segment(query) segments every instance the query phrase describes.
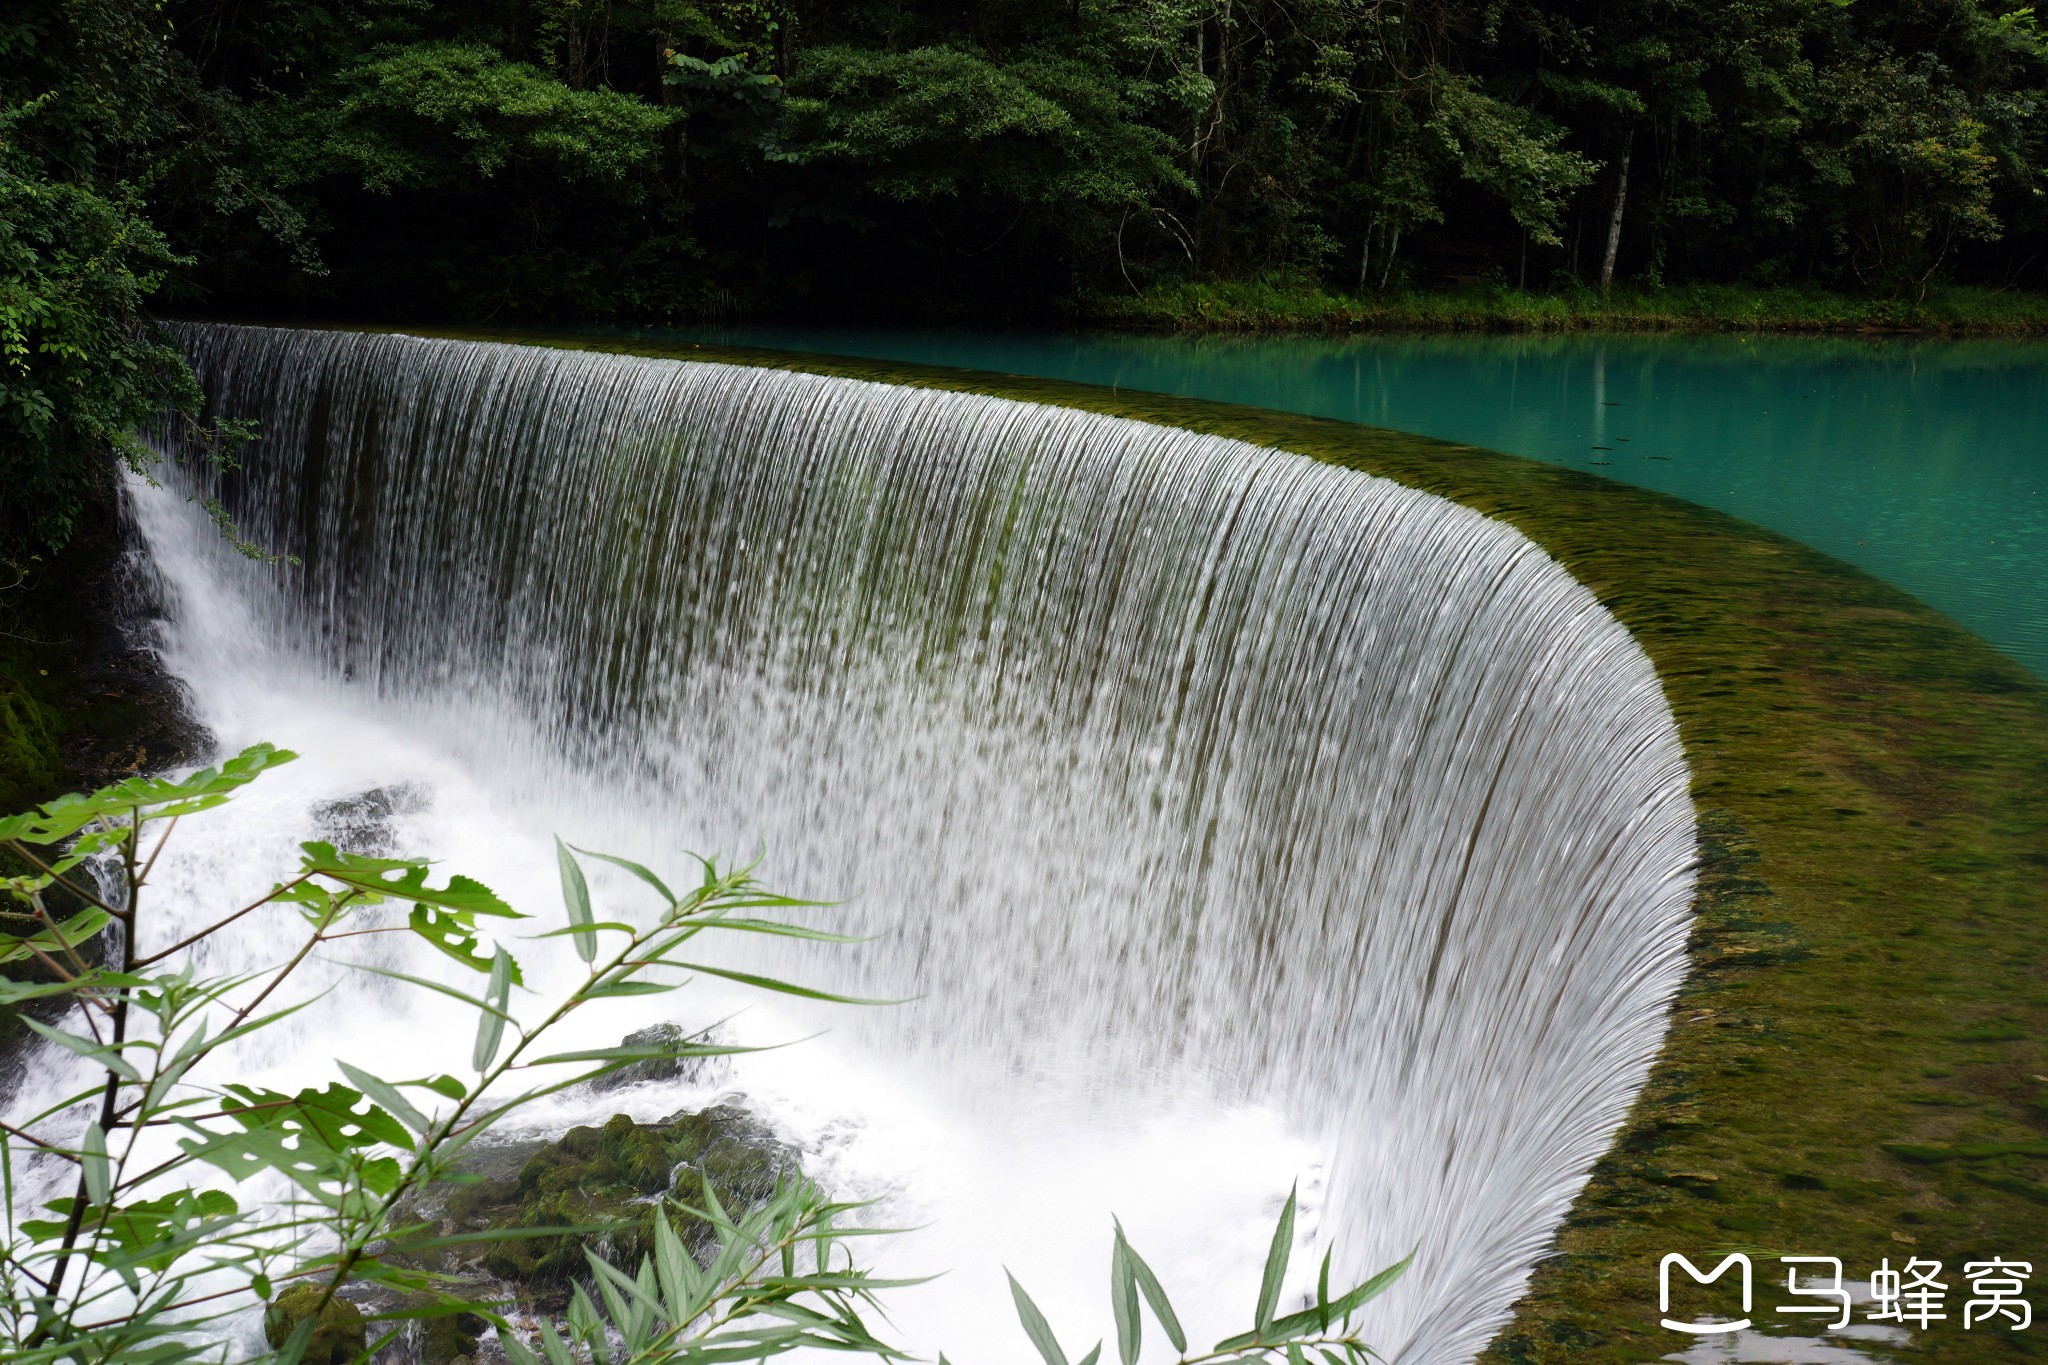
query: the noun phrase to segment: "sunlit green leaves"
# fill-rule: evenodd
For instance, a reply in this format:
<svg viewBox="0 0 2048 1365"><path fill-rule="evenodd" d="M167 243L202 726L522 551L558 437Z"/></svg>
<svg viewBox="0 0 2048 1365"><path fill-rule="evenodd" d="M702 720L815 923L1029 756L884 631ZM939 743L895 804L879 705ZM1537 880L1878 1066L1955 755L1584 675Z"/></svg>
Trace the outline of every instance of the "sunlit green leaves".
<svg viewBox="0 0 2048 1365"><path fill-rule="evenodd" d="M69 795L45 804L37 811L0 819L0 841L45 846L63 842L98 822L125 822L132 818L151 821L196 813L223 804L232 793L268 770L294 759L296 755L268 744L256 744L217 767L203 768L181 779L136 776L87 795Z"/></svg>

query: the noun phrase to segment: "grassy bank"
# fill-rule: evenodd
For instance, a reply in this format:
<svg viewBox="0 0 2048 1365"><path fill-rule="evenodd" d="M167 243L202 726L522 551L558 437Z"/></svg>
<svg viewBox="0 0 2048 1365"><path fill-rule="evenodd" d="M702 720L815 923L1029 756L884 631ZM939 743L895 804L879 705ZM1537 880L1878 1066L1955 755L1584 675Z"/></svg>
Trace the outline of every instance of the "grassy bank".
<svg viewBox="0 0 2048 1365"><path fill-rule="evenodd" d="M1187 283L1152 289L1134 296L1093 298L1083 305L1079 322L1112 328L1190 331L1343 331L1385 329L1559 332L1579 330L1670 331L1904 332L1948 336L2048 336L2048 293L1968 287L1944 288L1919 301L1805 289L1706 285L1651 289L1623 286L1606 295L1592 289L1532 291L1485 285L1439 290L1402 290L1353 297L1294 282Z"/></svg>
<svg viewBox="0 0 2048 1365"><path fill-rule="evenodd" d="M1944 617L1859 570L1744 522L1647 490L1469 447L1302 416L1046 381L860 361L531 335L494 338L723 360L983 392L1209 431L1380 474L1511 521L1561 560L1631 628L1657 666L1686 742L1701 822L1703 868L1688 976L1658 1065L1610 1153L1598 1166L1490 1359L1500 1362L1638 1362L1691 1344L1658 1326L1657 1265L1665 1252L1839 1255L1851 1279L1918 1254L1943 1260L1959 1291L1961 1263L1997 1255L2025 1259L2048 1237L2048 936L2040 902L2048 876L2048 687ZM1963 1332L1957 1296L1949 1319L1888 1358L2004 1361L2048 1354L2030 1333ZM1759 1322L1779 1332L1799 1329L1770 1313L1775 1259L1758 1260Z"/></svg>

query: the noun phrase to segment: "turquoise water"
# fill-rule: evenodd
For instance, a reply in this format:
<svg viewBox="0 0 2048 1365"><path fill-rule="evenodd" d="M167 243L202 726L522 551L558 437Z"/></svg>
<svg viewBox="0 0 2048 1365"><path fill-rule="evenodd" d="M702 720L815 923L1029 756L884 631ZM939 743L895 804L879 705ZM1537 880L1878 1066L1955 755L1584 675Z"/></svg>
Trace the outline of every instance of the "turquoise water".
<svg viewBox="0 0 2048 1365"><path fill-rule="evenodd" d="M687 334L693 339L992 370L1248 404L1388 427L1511 452L1658 489L1756 522L1848 561L1914 594L2046 677L2048 665L2048 343L1807 338L1394 336L1342 338L1208 338L1032 335L851 329L726 328Z"/></svg>

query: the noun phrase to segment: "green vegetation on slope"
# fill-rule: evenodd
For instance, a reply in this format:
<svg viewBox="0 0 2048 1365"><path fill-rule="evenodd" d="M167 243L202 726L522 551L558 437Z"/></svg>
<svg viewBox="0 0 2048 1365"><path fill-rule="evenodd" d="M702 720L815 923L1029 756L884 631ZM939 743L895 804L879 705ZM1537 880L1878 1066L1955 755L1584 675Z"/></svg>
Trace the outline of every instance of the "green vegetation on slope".
<svg viewBox="0 0 2048 1365"><path fill-rule="evenodd" d="M1609 1155L1599 1164L1491 1358L1503 1362L1641 1362L1686 1344L1657 1325L1657 1262L1666 1252L1835 1255L1860 1279L1883 1260L2025 1258L2048 1237L2048 928L2040 913L2048 871L2048 686L1927 606L1841 562L1715 511L1585 473L1404 434L1267 411L1008 376L715 348L549 336L549 344L721 360L997 394L1217 433L1385 476L1509 520L1556 556L1628 626L1655 662L1685 739L1701 821L1703 866L1688 976L1660 1059ZM2042 1350L2028 1334L1969 1332L1953 1319L1901 1354L1948 1361L2009 1360ZM1759 1304L1774 1266L1759 1262Z"/></svg>

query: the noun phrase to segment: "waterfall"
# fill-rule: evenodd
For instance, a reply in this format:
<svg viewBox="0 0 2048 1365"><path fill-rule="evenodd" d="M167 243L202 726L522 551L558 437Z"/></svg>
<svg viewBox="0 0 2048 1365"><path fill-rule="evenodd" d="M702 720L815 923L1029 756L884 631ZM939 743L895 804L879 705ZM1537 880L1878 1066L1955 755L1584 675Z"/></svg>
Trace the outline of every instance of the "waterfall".
<svg viewBox="0 0 2048 1365"><path fill-rule="evenodd" d="M765 959L806 979L915 1003L835 1018L835 1046L874 1059L923 1104L1032 1135L1017 1161L1087 1151L1092 1134L1141 1130L1147 1114L1265 1114L1315 1165L1303 1230L1360 1273L1420 1248L1414 1270L1364 1318L1368 1339L1405 1363L1470 1359L1499 1326L1646 1074L1682 969L1695 833L1678 733L1648 658L1590 592L1514 528L1431 494L1245 443L1050 406L764 369L387 335L194 325L182 337L217 414L256 420L262 437L216 488L245 537L300 561L267 567L225 555L177 491L137 490L138 512L175 604L166 653L226 734L261 709L271 740L298 747L285 698L317 691L410 734L585 846L671 857L680 847L752 856L777 888L847 902L833 917L878 937L861 949ZM1265 1224L1291 1176L1246 1128L1188 1167L1177 1144L1209 1141L1192 1118L1114 1147L1130 1189L1175 1172L1183 1246L1140 1245L1172 1288L1213 1252L1238 1269L1243 1229L1200 1221L1250 1171ZM1077 1204L1059 1259L1081 1258L1082 1332L1106 1320L1107 1209ZM1022 1334L985 1320L980 1340L912 1343L976 1358L1025 1359ZM1240 1329L1257 1291L1255 1237L1248 1271L1220 1329ZM560 914L538 874L507 889L538 914ZM910 1162L891 1179L915 1203L921 1172Z"/></svg>

